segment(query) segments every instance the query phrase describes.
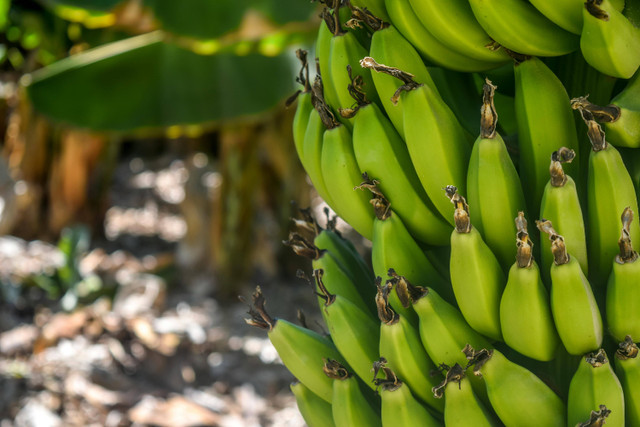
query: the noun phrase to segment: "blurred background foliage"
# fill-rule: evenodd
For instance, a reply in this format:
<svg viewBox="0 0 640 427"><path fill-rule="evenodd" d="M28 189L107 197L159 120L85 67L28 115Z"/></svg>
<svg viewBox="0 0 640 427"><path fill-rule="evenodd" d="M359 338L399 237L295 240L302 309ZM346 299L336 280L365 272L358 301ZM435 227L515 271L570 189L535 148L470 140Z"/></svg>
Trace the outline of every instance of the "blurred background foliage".
<svg viewBox="0 0 640 427"><path fill-rule="evenodd" d="M41 286L52 296L68 295L74 284L86 281L75 269L75 248L87 246L91 236L105 239L105 217L113 206L111 195L120 164L127 161L134 176L149 158L179 159L184 167L184 195L173 202L187 225L177 244L174 261L180 283L194 276L200 291L236 296L239 284L257 277L279 277L292 261L280 242L285 238L292 213L291 199L309 205L309 187L294 152L290 133L293 110L284 108L284 100L296 90L294 79L299 67L294 53L297 48L310 46L317 30L317 4L301 0L0 0L0 131L5 135L0 160L0 234L57 241L68 249L65 263L52 280L40 279ZM77 235L73 224L83 224L80 240ZM72 292L70 308L78 296Z"/></svg>

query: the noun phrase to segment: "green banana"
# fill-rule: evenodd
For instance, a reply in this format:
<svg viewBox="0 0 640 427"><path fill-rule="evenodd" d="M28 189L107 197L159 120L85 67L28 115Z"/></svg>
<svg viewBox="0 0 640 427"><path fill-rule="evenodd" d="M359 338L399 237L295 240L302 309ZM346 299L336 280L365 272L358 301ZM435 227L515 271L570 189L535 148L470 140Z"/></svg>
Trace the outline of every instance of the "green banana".
<svg viewBox="0 0 640 427"><path fill-rule="evenodd" d="M331 196L330 207L359 233L367 239L372 239L373 216L366 193L353 190L360 183L360 173L353 149L352 136L349 130L343 125L339 125L331 129L326 130L323 137L321 159L321 168L326 187Z"/></svg>
<svg viewBox="0 0 640 427"><path fill-rule="evenodd" d="M588 134L592 147L589 159L588 178L587 188L588 192L588 248L590 276L596 286L604 287L612 268L612 261L618 252L617 240L619 235L618 216L628 205L633 212L638 212L638 206L635 189L632 181L618 151L605 140L605 135L598 123L593 120L593 115L586 110L580 111L588 127ZM640 242L640 228L637 223L630 224L630 237L632 241Z"/></svg>
<svg viewBox="0 0 640 427"><path fill-rule="evenodd" d="M566 407L560 397L541 380L529 370L510 361L500 351L482 349L477 351L471 346L467 345L463 350L474 370L474 374L483 377L491 405L500 419L505 425L523 427L532 426L566 426Z"/></svg>
<svg viewBox="0 0 640 427"><path fill-rule="evenodd" d="M314 244L318 249L329 251L346 271L350 272L359 293L363 300L367 303L374 299L375 291L375 278L371 269L352 243L348 240L342 237L335 228L336 216L327 223L327 228L319 231L316 235L314 240Z"/></svg>
<svg viewBox="0 0 640 427"><path fill-rule="evenodd" d="M640 71L637 71L634 76L630 79L626 87L617 95L610 102L620 109L617 120L603 123L608 136L609 141L614 145L621 147L627 147L640 148Z"/></svg>
<svg viewBox="0 0 640 427"><path fill-rule="evenodd" d="M483 87L483 104L481 112L481 131L473 146L467 174L467 198L475 226L483 237L486 243L495 255L504 270L508 269L512 264L516 254L516 249L513 244L513 237L517 232L513 219L519 211L525 210L526 205L519 177L501 136L495 131L498 116L493 103L493 97L496 87L487 79Z"/></svg>
<svg viewBox="0 0 640 427"><path fill-rule="evenodd" d="M331 109L336 109L338 106L338 101L333 83L330 77L329 61L331 49L331 40L338 24L334 17L334 13L329 10L331 9L324 7L320 15L321 21L319 26L318 33L316 40L315 50L318 72L324 80L324 96Z"/></svg>
<svg viewBox="0 0 640 427"><path fill-rule="evenodd" d="M569 390L567 406L568 418L567 425L576 425L585 419L587 414L595 410L601 405L605 405L607 409L611 411L606 420L606 426L625 426L625 409L623 389L609 362L604 349L600 349L596 352L586 354L581 360L577 370L572 378Z"/></svg>
<svg viewBox="0 0 640 427"><path fill-rule="evenodd" d="M424 347L432 361L438 366L445 364L450 366L456 363L466 365L466 359L460 350L469 343L478 347L489 348L489 343L485 338L470 327L460 312L453 306L447 302L432 289L428 287L415 286L403 278L399 282L403 286L397 286L396 291L400 300L411 305L419 317L419 333ZM486 391L484 385L479 378L471 377L471 382L477 395L486 402Z"/></svg>
<svg viewBox="0 0 640 427"><path fill-rule="evenodd" d="M297 98L298 103L293 120L293 140L299 160L303 158L303 151L305 134L308 126L311 111L313 110L313 105L311 102L312 93L309 78L309 68L307 60L307 51L298 48L296 54L302 65L299 75L296 79L303 87L303 90L298 91L294 96L287 100L287 107Z"/></svg>
<svg viewBox="0 0 640 427"><path fill-rule="evenodd" d="M468 0L476 19L492 39L509 50L525 55L546 56L559 56L578 50L579 38L574 34L570 33L553 23L528 2L520 0Z"/></svg>
<svg viewBox="0 0 640 427"><path fill-rule="evenodd" d="M450 231L448 222L443 219L425 192L415 171L405 144L390 122L376 104L359 102L353 121L353 149L360 170L379 180L379 188L388 198L394 209L412 235L422 242L431 245L442 246L448 243ZM357 94L358 88L352 86L352 93Z"/></svg>
<svg viewBox="0 0 640 427"><path fill-rule="evenodd" d="M570 105L570 99L563 85L547 65L536 57L530 57L520 62L516 61L514 66L515 84L515 108L518 131L519 163L519 170L524 192L529 202L529 211L535 212L540 204L548 177L546 172L549 156L563 146L573 150L578 158L579 143ZM567 167L567 173L576 177L578 161Z"/></svg>
<svg viewBox="0 0 640 427"><path fill-rule="evenodd" d="M576 259L568 254L564 242L564 238L556 233L550 221L535 221L539 230L548 234L551 241L551 248L554 258L554 263L551 267L551 290L550 295L551 309L558 334L566 350L573 355L581 355L600 347L603 339L603 330L602 319L591 287L580 267Z"/></svg>
<svg viewBox="0 0 640 427"><path fill-rule="evenodd" d="M602 73L614 77L628 79L634 74L640 65L640 29L636 28L623 14L615 9L609 0L586 0L583 11L583 25L580 40L580 47L584 58L590 65Z"/></svg>
<svg viewBox="0 0 640 427"><path fill-rule="evenodd" d="M411 391L396 375L390 368L386 366L386 360L382 357L378 362L374 362L374 381L377 387L380 387L381 407L381 415L382 425L386 427L399 426L415 426L434 427L442 425L423 405L414 398ZM377 378L379 372L383 372L384 378Z"/></svg>
<svg viewBox="0 0 640 427"><path fill-rule="evenodd" d="M385 0L387 10L393 24L407 40L409 40L422 57L431 63L450 70L469 72L482 71L494 68L509 60L506 54L502 54L502 61L489 61L477 60L453 50L436 38L420 20L416 14L409 0ZM375 54L370 55L377 58ZM378 59L384 62L383 58Z"/></svg>
<svg viewBox="0 0 640 427"><path fill-rule="evenodd" d="M323 307L324 318L334 343L336 347L358 376L366 383L373 388L373 384L369 381L370 377L371 363L379 358L379 326L374 318L347 299L338 295L332 294L327 290L323 278L323 270L314 270L314 276L319 296L325 300Z"/></svg>
<svg viewBox="0 0 640 427"><path fill-rule="evenodd" d="M637 387L640 382L640 358L638 355L639 351L638 347L630 336L626 336L624 341L619 344L619 347L615 354L615 370L623 388L625 403L626 425L631 426L636 426L640 425L640 389Z"/></svg>
<svg viewBox="0 0 640 427"><path fill-rule="evenodd" d="M309 329L291 323L283 319L273 318L265 311L265 299L260 288L258 286L252 296L252 303L248 313L251 318L244 320L249 324L267 330L268 336L284 364L294 376L315 394L327 402L332 403L333 386L330 379L322 372L323 358L331 358L346 363L338 350L331 340Z"/></svg>
<svg viewBox="0 0 640 427"><path fill-rule="evenodd" d="M336 427L332 415L332 407L330 403L313 393L310 389L300 382L290 384L290 389L295 397L298 409L302 415L306 423L310 427Z"/></svg>
<svg viewBox="0 0 640 427"><path fill-rule="evenodd" d="M333 106L337 109L350 107L353 103L353 100L348 89L356 75L362 80L362 85L367 91L369 101L381 104L371 76L370 70L359 67L359 60L368 55L368 51L361 45L352 32L346 31L338 31L331 40L331 47L329 59L329 73L332 85L335 88L336 104ZM352 120L341 115L340 119L347 127L352 128ZM348 66L351 71L348 71Z"/></svg>
<svg viewBox="0 0 640 427"><path fill-rule="evenodd" d="M470 151L467 134L451 110L437 93L427 86L418 84L406 73L394 68L379 64L373 58L367 57L360 63L366 67L395 76L404 83L394 95L394 99L404 104L404 119L405 141L416 172L427 194L442 216L453 226L453 207L442 195L442 188L449 184L453 183L463 190Z"/></svg>
<svg viewBox="0 0 640 427"><path fill-rule="evenodd" d="M638 253L632 249L629 230L633 217L633 212L627 206L622 215L622 232L619 241L620 252L615 258L611 274L607 283L606 304L606 318L609 332L618 341L624 341L626 336L640 337L640 263Z"/></svg>
<svg viewBox="0 0 640 427"><path fill-rule="evenodd" d="M500 322L504 341L510 347L522 354L536 360L549 361L554 358L560 341L554 325L553 318L550 308L549 295L542 282L539 269L531 254L533 246L527 231L527 224L523 212L519 212L516 222L517 230L517 250L516 261L510 269L507 283L500 301Z"/></svg>
<svg viewBox="0 0 640 427"><path fill-rule="evenodd" d="M303 142L301 149L302 155L300 159L303 166L320 197L333 207L333 205L330 192L327 187L322 172L322 166L321 162L322 156L324 138L326 129L335 127L339 125L333 115L324 101L323 92L323 80L317 75L312 87L311 102L314 108L310 113Z"/></svg>
<svg viewBox="0 0 640 427"><path fill-rule="evenodd" d="M391 65L413 75L416 81L427 85L437 92L437 88L420 56L411 43L406 40L395 27L386 23L379 23L372 36L371 45L368 56L375 58L378 62ZM393 103L391 99L398 87L398 79L385 73L375 72L371 74L377 92L380 96L381 103L387 115L400 136L404 138L403 120L404 104Z"/></svg>
<svg viewBox="0 0 640 427"><path fill-rule="evenodd" d="M482 27L476 18L467 0L451 0L444 2L433 0L409 0L416 14L428 31L442 43L460 54L480 61L501 63L506 59L506 53L502 50L496 50L494 42Z"/></svg>
<svg viewBox="0 0 640 427"><path fill-rule="evenodd" d="M628 82L624 89L611 100L611 104L604 106L600 106L590 103L585 97L574 100L575 105L581 108L586 109L592 113L597 121L604 124L608 141L615 146L622 147L640 148L640 71L638 71Z"/></svg>
<svg viewBox="0 0 640 427"><path fill-rule="evenodd" d="M413 327L406 318L397 314L389 305L388 299L393 287L388 281L384 286L379 285L376 297L379 318L381 322L379 354L387 360L390 368L404 380L417 398L439 412L443 412L444 406L442 399L436 399L430 390L439 383L439 379L431 373L436 372L436 367L427 354L422 345L418 330Z"/></svg>
<svg viewBox="0 0 640 427"><path fill-rule="evenodd" d="M506 280L499 262L483 240L479 232L472 226L469 216L469 209L464 198L458 194L456 186L446 186L446 195L456 207L454 216L456 225L455 229L451 234L451 249L450 268L451 284L460 310L465 319L474 330L494 340L502 340L502 336L500 324L500 301Z"/></svg>
<svg viewBox="0 0 640 427"><path fill-rule="evenodd" d="M583 18L584 0L529 0L531 4L550 20L562 28L574 34L580 35L583 27ZM611 2L618 11L622 11L625 4L625 0L612 0Z"/></svg>
<svg viewBox="0 0 640 427"><path fill-rule="evenodd" d="M369 190L375 195L371 201L373 205L376 217L373 226L372 247L372 263L375 276L386 277L389 269L393 269L401 275L407 277L411 282L428 284L446 297L451 302L455 301L453 293L448 282L437 270L414 239L401 219L390 206L390 204L378 187L378 182L364 175L365 181L358 187ZM399 310L401 315L408 316L412 321L416 318L408 312L394 305L394 309Z"/></svg>
<svg viewBox="0 0 640 427"><path fill-rule="evenodd" d="M585 225L575 183L572 177L564 173L563 165L574 160L575 152L565 147L561 147L558 151L553 152L549 169L550 179L545 187L540 206L540 217L548 220L553 224L558 233L566 238L567 251L577 260L584 274L588 276L588 263ZM550 280L550 270L553 263L553 257L550 240L542 239L541 259L542 263L542 276L548 284Z"/></svg>
<svg viewBox="0 0 640 427"><path fill-rule="evenodd" d="M457 363L451 367L445 366L447 370L446 377L443 382L432 390L435 396L440 398L446 395L444 413L444 421L446 426L451 427L464 427L468 426L487 427L496 427L500 425L493 415L478 398L473 391L462 366Z"/></svg>
<svg viewBox="0 0 640 427"><path fill-rule="evenodd" d="M373 400L373 396L367 399L367 393L371 393L371 389L363 389L358 378L348 371L348 369L338 362L332 359L325 359L323 370L326 375L333 380L333 392L331 408L334 422L336 427L351 427L356 425L377 426L381 427L380 416L380 409L371 404L370 400Z"/></svg>

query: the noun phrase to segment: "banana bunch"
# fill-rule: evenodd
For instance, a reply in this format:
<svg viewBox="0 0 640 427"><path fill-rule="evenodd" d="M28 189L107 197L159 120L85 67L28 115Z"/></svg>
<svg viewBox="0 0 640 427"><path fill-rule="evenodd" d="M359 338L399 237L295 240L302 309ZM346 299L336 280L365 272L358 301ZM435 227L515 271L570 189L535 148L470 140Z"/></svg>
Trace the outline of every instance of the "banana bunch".
<svg viewBox="0 0 640 427"><path fill-rule="evenodd" d="M638 204L640 177L640 3L636 0L351 0L320 0L322 9L313 62L299 50L301 90L289 101L298 103L293 123L293 136L298 156L317 192L331 210L372 243L368 259L336 230L336 219L327 208L324 228L304 209L285 243L311 261L312 274L299 272L313 292L325 325L321 333L269 315L261 289L255 290L247 322L265 330L284 363L298 380L291 387L307 425L458 426L640 426L640 280ZM315 77L308 65L316 63Z"/></svg>

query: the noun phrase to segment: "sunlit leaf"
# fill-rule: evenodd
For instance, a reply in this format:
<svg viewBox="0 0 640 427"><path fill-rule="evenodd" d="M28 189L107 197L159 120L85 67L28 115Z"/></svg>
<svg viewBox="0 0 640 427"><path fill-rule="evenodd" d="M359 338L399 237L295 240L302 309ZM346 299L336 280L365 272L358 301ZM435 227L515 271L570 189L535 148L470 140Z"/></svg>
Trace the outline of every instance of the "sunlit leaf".
<svg viewBox="0 0 640 427"><path fill-rule="evenodd" d="M274 107L293 90L294 63L287 53L271 57L250 53L241 56L227 51L208 56L199 55L189 50L164 41L163 33L155 32L96 48L58 62L36 72L23 80L35 108L53 120L91 129L125 131L143 128L153 128L206 123L260 113Z"/></svg>

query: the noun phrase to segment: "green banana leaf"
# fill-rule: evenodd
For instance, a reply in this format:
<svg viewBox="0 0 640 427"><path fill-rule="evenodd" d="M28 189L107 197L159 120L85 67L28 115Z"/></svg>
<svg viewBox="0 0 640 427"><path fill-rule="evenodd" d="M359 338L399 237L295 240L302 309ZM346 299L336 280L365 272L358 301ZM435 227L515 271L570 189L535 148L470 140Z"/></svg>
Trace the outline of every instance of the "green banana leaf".
<svg viewBox="0 0 640 427"><path fill-rule="evenodd" d="M93 130L126 131L182 125L199 125L261 113L271 109L294 91L294 76L297 66L290 53L285 52L274 56L265 56L257 53L237 54L226 48L213 55L199 55L190 50L168 42L163 32L158 31L95 48L57 62L23 78L22 82L35 109L55 121Z"/></svg>
<svg viewBox="0 0 640 427"><path fill-rule="evenodd" d="M310 1L300 0L144 0L144 5L150 8L160 27L164 30L178 35L207 40L215 39L238 28L248 10L256 10L277 25L283 25L289 22L302 21L307 21L316 9L316 5ZM92 27L113 25L113 21L99 18L107 16L118 5L125 0L39 0L44 4L50 7L63 18L76 22L81 22Z"/></svg>

